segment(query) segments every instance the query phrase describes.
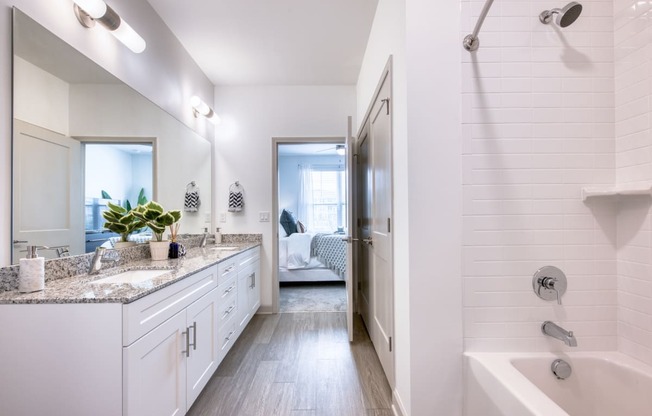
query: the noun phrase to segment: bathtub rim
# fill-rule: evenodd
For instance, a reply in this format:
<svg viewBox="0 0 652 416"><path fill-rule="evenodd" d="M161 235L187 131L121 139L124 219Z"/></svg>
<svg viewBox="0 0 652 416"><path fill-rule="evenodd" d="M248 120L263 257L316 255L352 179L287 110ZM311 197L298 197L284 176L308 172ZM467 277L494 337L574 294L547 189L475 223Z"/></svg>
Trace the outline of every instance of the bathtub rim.
<svg viewBox="0 0 652 416"><path fill-rule="evenodd" d="M493 381L505 392L509 393L534 415L541 416L569 416L566 412L515 367L512 361L516 359L544 359L552 361L558 358L573 360L575 358L589 358L617 365L625 368L630 371L652 378L652 366L619 352L613 351L574 352L554 352L464 352L465 377L476 376L476 380L481 383L477 378L479 370L487 373L483 376L493 377ZM499 397L495 397L497 406L504 400ZM489 386L489 390L496 390L496 386Z"/></svg>

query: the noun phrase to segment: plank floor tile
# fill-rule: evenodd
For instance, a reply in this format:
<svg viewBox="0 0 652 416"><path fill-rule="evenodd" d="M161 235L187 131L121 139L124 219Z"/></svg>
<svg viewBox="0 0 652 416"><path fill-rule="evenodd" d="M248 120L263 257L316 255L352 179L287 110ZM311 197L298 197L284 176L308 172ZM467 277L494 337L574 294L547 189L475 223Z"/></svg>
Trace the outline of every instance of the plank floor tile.
<svg viewBox="0 0 652 416"><path fill-rule="evenodd" d="M354 318L354 342L348 343L345 312L307 312L270 315L256 315L227 355L206 387L186 415L193 416L391 416L391 391L373 346L359 316Z"/></svg>

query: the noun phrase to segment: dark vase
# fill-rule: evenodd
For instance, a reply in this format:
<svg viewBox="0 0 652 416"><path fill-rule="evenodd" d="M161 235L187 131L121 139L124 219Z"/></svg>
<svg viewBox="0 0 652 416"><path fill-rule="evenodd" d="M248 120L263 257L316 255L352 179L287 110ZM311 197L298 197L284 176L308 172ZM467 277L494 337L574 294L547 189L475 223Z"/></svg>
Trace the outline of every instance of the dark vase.
<svg viewBox="0 0 652 416"><path fill-rule="evenodd" d="M171 258L178 258L179 256L179 243L175 242L171 242L170 245L168 257Z"/></svg>

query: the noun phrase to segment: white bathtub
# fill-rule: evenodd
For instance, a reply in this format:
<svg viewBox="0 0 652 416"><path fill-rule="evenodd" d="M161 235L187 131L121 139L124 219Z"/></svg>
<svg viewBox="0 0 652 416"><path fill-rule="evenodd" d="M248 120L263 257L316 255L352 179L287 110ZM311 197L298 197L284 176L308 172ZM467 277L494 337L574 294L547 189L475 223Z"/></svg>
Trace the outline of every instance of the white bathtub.
<svg viewBox="0 0 652 416"><path fill-rule="evenodd" d="M465 353L465 416L471 416L646 416L652 415L652 367L617 352L581 353ZM558 380L550 370L551 363L558 357L566 361L572 366L572 375L565 380Z"/></svg>

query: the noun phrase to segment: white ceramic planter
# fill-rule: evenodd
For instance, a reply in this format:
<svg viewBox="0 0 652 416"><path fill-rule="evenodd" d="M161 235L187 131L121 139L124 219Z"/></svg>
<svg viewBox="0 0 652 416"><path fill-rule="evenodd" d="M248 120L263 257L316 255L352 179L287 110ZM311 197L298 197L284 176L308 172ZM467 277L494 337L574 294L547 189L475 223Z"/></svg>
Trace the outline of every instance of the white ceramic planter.
<svg viewBox="0 0 652 416"><path fill-rule="evenodd" d="M151 255L152 260L166 260L168 257L169 245L169 241L150 241L149 243Z"/></svg>
<svg viewBox="0 0 652 416"><path fill-rule="evenodd" d="M118 249L130 247L134 246L138 243L131 241L124 242L122 241L118 241L114 243L114 248Z"/></svg>

